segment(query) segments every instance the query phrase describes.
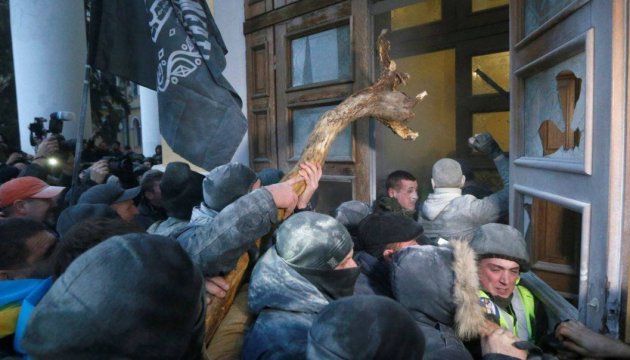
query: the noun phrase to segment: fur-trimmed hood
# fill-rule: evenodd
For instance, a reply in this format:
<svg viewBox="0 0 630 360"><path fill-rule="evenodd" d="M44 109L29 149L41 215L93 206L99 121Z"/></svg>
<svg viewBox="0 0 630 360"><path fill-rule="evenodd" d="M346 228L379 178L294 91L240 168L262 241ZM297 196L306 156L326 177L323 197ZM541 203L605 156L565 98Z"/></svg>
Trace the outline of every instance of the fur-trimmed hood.
<svg viewBox="0 0 630 360"><path fill-rule="evenodd" d="M403 249L395 255L391 270L392 288L395 298L410 311L417 321L432 321L454 328L458 336L463 340L477 337L485 321L484 315L478 299L479 285L475 253L465 241L451 241L449 247L421 246L414 246Z"/></svg>

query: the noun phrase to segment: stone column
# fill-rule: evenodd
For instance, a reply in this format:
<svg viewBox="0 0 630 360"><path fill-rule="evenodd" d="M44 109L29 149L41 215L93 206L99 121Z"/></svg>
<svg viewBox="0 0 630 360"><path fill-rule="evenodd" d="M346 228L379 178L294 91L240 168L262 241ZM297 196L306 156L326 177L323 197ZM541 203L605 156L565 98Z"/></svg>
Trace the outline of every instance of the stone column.
<svg viewBox="0 0 630 360"><path fill-rule="evenodd" d="M60 111L70 111L76 114L75 121L64 123L63 135L67 138L75 138L81 109L82 91L87 50L84 8L83 0L28 0L28 1L10 1L10 15L18 113L20 132L20 141L22 150L33 153L29 140L28 124L36 117L48 118L51 112ZM90 123L89 110L86 121Z"/></svg>
<svg viewBox="0 0 630 360"><path fill-rule="evenodd" d="M161 141L159 125L159 117L157 92L148 88L138 86L140 99L140 111L141 131L143 155L148 157L153 155L156 146L161 144Z"/></svg>

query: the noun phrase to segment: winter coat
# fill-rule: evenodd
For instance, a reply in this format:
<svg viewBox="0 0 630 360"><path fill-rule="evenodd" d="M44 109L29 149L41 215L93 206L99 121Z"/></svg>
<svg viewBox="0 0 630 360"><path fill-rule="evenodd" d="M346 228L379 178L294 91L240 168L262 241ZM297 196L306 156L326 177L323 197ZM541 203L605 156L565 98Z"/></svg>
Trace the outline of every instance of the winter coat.
<svg viewBox="0 0 630 360"><path fill-rule="evenodd" d="M162 221L158 221L154 223L147 229L147 233L152 234L164 236L171 236L188 225L188 221L181 219L173 217L168 217L167 219Z"/></svg>
<svg viewBox="0 0 630 360"><path fill-rule="evenodd" d="M475 335L484 319L484 315L478 301L478 280L474 253L466 243L456 242L455 247L415 246L405 248L394 255L391 270L392 291L396 300L409 310L425 337L425 350L424 359L473 359L462 343L461 338ZM454 295L457 291L460 295L457 303ZM463 313L466 316L456 316Z"/></svg>
<svg viewBox="0 0 630 360"><path fill-rule="evenodd" d="M465 239L470 237L479 226L489 223L495 222L508 211L509 189L509 161L504 155L495 160L496 167L503 182L503 189L483 199L478 199L472 195L462 195L460 188L436 188L422 205L422 213L418 220L424 226L424 235L434 241L441 237L447 240L458 238Z"/></svg>
<svg viewBox="0 0 630 360"><path fill-rule="evenodd" d="M354 295L380 295L392 298L393 296L390 281L390 273L388 264L381 260L377 259L371 255L363 251L358 251L354 257L354 259L360 268L361 273L357 279L354 290Z"/></svg>
<svg viewBox="0 0 630 360"><path fill-rule="evenodd" d="M213 218L202 219L203 213L197 213L198 217L194 218L190 224L175 234L180 244L192 258L193 262L199 266L206 277L210 277L227 273L234 269L239 258L255 240L268 233L277 221L277 208L269 191L264 188L261 188L241 197L217 214L210 213L206 215Z"/></svg>
<svg viewBox="0 0 630 360"><path fill-rule="evenodd" d="M321 309L329 303L322 293L311 283L292 268L277 254L275 248L270 248L254 267L249 290L249 306L251 311L259 316L246 338L242 353L242 359L304 359L306 355L308 332L314 319Z"/></svg>

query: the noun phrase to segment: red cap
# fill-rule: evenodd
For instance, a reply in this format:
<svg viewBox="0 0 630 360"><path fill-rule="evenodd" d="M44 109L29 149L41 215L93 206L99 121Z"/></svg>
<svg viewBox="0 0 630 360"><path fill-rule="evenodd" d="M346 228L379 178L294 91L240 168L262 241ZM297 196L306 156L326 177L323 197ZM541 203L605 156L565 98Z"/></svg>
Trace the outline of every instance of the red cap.
<svg viewBox="0 0 630 360"><path fill-rule="evenodd" d="M41 199L49 199L54 197L61 193L66 187L55 186L51 186L36 177L26 176L13 179L5 183L0 186L0 208L11 206L15 201L32 198Z"/></svg>

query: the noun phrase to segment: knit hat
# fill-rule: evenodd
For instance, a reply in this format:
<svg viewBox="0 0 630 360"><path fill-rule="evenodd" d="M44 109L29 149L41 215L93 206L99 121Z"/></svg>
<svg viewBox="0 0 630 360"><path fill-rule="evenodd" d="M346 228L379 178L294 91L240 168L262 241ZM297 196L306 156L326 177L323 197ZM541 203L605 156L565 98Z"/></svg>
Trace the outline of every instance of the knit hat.
<svg viewBox="0 0 630 360"><path fill-rule="evenodd" d="M110 205L133 199L140 193L140 186L125 190L117 184L108 182L108 183L96 185L90 188L79 197L78 204L103 204Z"/></svg>
<svg viewBox="0 0 630 360"><path fill-rule="evenodd" d="M344 226L330 216L306 211L295 214L281 224L276 233L276 249L279 256L292 266L301 268L323 270L334 270L346 257L352 249L353 245L350 235Z"/></svg>
<svg viewBox="0 0 630 360"><path fill-rule="evenodd" d="M364 218L370 214L371 210L369 206L361 201L351 200L352 201L347 201L341 204L335 209L331 215L338 221L347 228L353 228L357 227Z"/></svg>
<svg viewBox="0 0 630 360"><path fill-rule="evenodd" d="M0 208L11 206L16 200L23 200L31 198L36 199L50 199L60 194L65 188L60 186L51 186L38 178L30 176L26 176L24 177L19 177L6 182L0 186Z"/></svg>
<svg viewBox="0 0 630 360"><path fill-rule="evenodd" d="M381 296L354 296L332 302L321 310L311 326L308 336L307 358L324 360L343 359L423 359L425 338L410 314L406 309L394 300Z"/></svg>
<svg viewBox="0 0 630 360"><path fill-rule="evenodd" d="M88 219L100 217L115 219L120 218L116 212L110 206L103 204L79 204L68 207L61 212L58 218L56 226L56 230L60 237L61 237L74 225Z"/></svg>
<svg viewBox="0 0 630 360"><path fill-rule="evenodd" d="M461 187L461 182L463 174L460 164L456 161L452 159L447 158L443 158L434 164L432 170L432 178L435 184L435 188L457 188Z"/></svg>
<svg viewBox="0 0 630 360"><path fill-rule="evenodd" d="M374 214L368 215L359 225L358 234L361 244L366 251L376 258L381 256L387 244L410 241L415 239L423 233L423 227L419 223L408 217L398 213L388 212Z"/></svg>
<svg viewBox="0 0 630 360"><path fill-rule="evenodd" d="M186 220L190 218L194 207L200 204L203 198L203 194L202 186L203 176L191 170L188 164L181 162L171 162L166 167L160 183L160 187L162 196L162 204L168 216Z"/></svg>
<svg viewBox="0 0 630 360"><path fill-rule="evenodd" d="M212 210L219 211L249 192L257 179L256 174L248 167L239 163L229 163L215 168L207 174L203 181L203 198L206 205Z"/></svg>
<svg viewBox="0 0 630 360"><path fill-rule="evenodd" d="M492 223L483 225L477 229L470 243L470 245L480 258L501 258L517 262L520 266L520 269L523 273L529 271L530 265L530 259L525 241L521 233L510 225Z"/></svg>
<svg viewBox="0 0 630 360"><path fill-rule="evenodd" d="M284 176L284 172L282 170L273 168L265 168L257 173L257 178L261 180L261 185L264 186L271 185L277 183L279 183Z"/></svg>
<svg viewBox="0 0 630 360"><path fill-rule="evenodd" d="M62 358L66 359L93 358L101 359L128 358L202 359L204 324L203 277L188 255L177 242L170 238L145 234L130 234L122 236L115 236L93 247L74 260L64 273L54 284L32 313L22 344L27 353L34 358L43 359Z"/></svg>

